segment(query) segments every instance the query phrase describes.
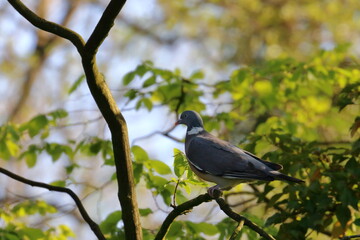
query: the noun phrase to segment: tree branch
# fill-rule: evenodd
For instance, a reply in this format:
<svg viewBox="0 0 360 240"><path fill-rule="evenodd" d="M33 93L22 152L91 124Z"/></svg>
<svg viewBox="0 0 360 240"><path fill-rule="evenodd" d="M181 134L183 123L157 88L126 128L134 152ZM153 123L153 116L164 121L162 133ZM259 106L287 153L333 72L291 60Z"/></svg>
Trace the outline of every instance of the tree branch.
<svg viewBox="0 0 360 240"><path fill-rule="evenodd" d="M236 221L239 222L244 221L244 225L248 226L250 228L256 232L264 238L270 240L275 240L275 238L270 235L254 223L248 219L232 211L232 210L229 206L225 201L225 200L221 198L217 198L216 201L219 205L221 210L231 218Z"/></svg>
<svg viewBox="0 0 360 240"><path fill-rule="evenodd" d="M97 105L109 127L111 133L114 155L118 188L118 197L122 211L122 220L123 220L126 239L142 239L142 231L139 212L134 187L134 180L127 126L125 119L119 109L108 87L103 75L100 72L96 63L96 52L100 45L106 37L114 23L116 17L126 1L112 0L107 7L92 34L86 44L82 58L82 62L88 86L93 97Z"/></svg>
<svg viewBox="0 0 360 240"><path fill-rule="evenodd" d="M248 219L232 211L228 204L227 204L223 198L220 198L221 192L218 192L216 197L214 198L207 194L203 194L193 199L183 203L175 207L169 214L164 221L154 240L161 240L165 239L165 237L173 221L180 215L185 214L191 211L194 207L199 205L202 203L211 201L215 199L219 206L222 211L235 221L239 223L233 234L235 237L241 229L243 224L250 228L256 232L264 238L268 240L275 240L275 238L270 235L254 223Z"/></svg>
<svg viewBox="0 0 360 240"><path fill-rule="evenodd" d="M122 210L122 216L126 239L142 239L142 231L134 186L134 180L127 126L126 122L117 105L107 85L103 75L99 71L96 62L96 52L100 45L106 37L114 23L116 17L126 1L124 0L111 0L94 30L87 43L85 44L81 36L74 32L62 26L39 17L25 6L20 0L8 0L13 7L30 22L35 26L45 31L47 31L69 40L75 45L82 58L82 63L90 91L94 99L109 127L111 133L115 162L118 187L118 196Z"/></svg>
<svg viewBox="0 0 360 240"><path fill-rule="evenodd" d="M199 205L205 202L208 202L214 199L208 194L203 194L193 199L183 203L174 208L169 214L164 221L154 240L161 240L165 239L165 237L168 231L171 224L175 219L177 217L180 215L190 212L194 207Z"/></svg>
<svg viewBox="0 0 360 240"><path fill-rule="evenodd" d="M26 19L36 27L45 31L49 32L66 39L73 43L73 44L77 49L81 56L82 54L85 43L81 36L75 32L67 28L60 25L44 19L38 16L28 8L19 0L8 0L9 3Z"/></svg>
<svg viewBox="0 0 360 240"><path fill-rule="evenodd" d="M243 220L239 222L237 226L234 230L230 238L228 239L231 240L235 240L240 232L244 224L244 220Z"/></svg>
<svg viewBox="0 0 360 240"><path fill-rule="evenodd" d="M345 236L340 239L341 240L349 240L353 238L360 238L360 234L357 235Z"/></svg>
<svg viewBox="0 0 360 240"><path fill-rule="evenodd" d="M127 0L111 0L95 28L93 32L86 43L85 47L86 51L85 52L90 55L94 55L96 54L98 49L101 44L105 39L113 26L116 18L120 12L126 1Z"/></svg>
<svg viewBox="0 0 360 240"><path fill-rule="evenodd" d="M80 213L83 218L88 224L92 230L99 240L106 240L99 227L90 217L81 202L81 201L77 195L70 189L64 187L54 186L40 182L30 180L13 173L3 168L0 168L0 172L15 180L31 186L43 188L53 191L65 193L69 195L74 201L79 210Z"/></svg>

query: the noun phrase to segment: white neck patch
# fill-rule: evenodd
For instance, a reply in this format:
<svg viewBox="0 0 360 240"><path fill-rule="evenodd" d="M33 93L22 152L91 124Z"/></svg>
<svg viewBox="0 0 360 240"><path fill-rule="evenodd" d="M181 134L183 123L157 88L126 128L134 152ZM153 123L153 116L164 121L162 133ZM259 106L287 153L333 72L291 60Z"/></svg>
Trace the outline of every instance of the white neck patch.
<svg viewBox="0 0 360 240"><path fill-rule="evenodd" d="M201 127L195 127L191 128L191 130L187 132L188 135L192 135L197 134L203 131L204 129Z"/></svg>

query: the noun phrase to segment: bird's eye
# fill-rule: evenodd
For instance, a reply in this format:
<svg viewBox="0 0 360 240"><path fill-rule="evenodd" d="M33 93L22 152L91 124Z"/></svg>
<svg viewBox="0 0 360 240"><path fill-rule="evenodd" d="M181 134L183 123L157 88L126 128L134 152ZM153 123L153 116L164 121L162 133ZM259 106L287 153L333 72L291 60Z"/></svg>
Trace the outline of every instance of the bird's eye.
<svg viewBox="0 0 360 240"><path fill-rule="evenodd" d="M187 114L185 114L184 113L183 118L186 118L187 116Z"/></svg>

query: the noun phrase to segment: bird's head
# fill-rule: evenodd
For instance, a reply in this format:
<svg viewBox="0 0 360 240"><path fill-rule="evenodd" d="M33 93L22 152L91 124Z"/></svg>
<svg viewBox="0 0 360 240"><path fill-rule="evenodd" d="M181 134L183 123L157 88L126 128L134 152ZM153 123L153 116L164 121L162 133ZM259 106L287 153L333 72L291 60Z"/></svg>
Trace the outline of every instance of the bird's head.
<svg viewBox="0 0 360 240"><path fill-rule="evenodd" d="M201 117L197 112L193 111L185 111L180 115L180 119L174 125L183 124L190 128L196 127L200 127L203 128L203 122Z"/></svg>

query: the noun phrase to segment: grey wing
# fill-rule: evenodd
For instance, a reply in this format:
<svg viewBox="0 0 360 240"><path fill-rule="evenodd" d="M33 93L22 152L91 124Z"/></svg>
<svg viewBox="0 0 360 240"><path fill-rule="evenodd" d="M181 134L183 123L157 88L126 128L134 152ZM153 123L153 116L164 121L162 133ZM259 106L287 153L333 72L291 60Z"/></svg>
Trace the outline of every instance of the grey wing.
<svg viewBox="0 0 360 240"><path fill-rule="evenodd" d="M225 178L238 179L249 179L266 180L270 181L274 179L267 174L268 168L266 165L249 155L245 153L240 149L235 147L224 141L217 139L202 137L194 137L188 147L187 156L191 164L200 171Z"/></svg>
<svg viewBox="0 0 360 240"><path fill-rule="evenodd" d="M263 163L272 169L278 171L276 170L280 170L284 167L282 165L275 163L267 161L265 161L259 158L253 154L247 151L243 150L242 150L244 153L250 156Z"/></svg>

